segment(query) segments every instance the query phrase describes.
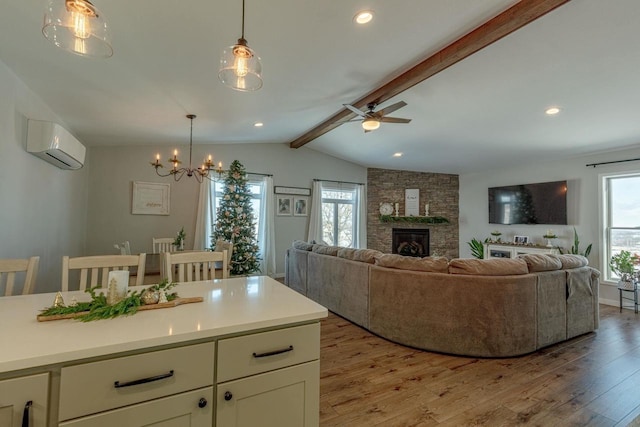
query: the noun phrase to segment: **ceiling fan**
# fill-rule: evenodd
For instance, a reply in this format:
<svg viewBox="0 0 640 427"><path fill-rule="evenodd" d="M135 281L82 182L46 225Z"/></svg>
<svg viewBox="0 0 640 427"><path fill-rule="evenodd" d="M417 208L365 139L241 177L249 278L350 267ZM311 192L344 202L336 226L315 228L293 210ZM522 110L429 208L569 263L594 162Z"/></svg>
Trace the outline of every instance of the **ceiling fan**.
<svg viewBox="0 0 640 427"><path fill-rule="evenodd" d="M367 110L363 111L349 104L342 104L347 108L359 116L361 117L359 118L348 121L361 121L365 133L379 128L381 122L390 123L409 123L412 119L389 117L387 115L407 105L403 100L376 112L377 103L374 102L367 104Z"/></svg>

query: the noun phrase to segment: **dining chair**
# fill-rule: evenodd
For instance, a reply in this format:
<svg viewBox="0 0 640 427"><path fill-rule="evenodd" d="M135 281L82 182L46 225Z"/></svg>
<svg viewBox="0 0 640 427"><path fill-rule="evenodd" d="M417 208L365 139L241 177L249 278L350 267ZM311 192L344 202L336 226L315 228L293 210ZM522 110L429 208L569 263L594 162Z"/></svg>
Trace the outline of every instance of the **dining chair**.
<svg viewBox="0 0 640 427"><path fill-rule="evenodd" d="M5 288L4 296L9 296L13 295L14 287L16 283L16 273L24 273L24 280L22 288L22 295L31 294L34 288L38 270L39 260L39 256L34 256L27 259L0 259L0 288L4 282Z"/></svg>
<svg viewBox="0 0 640 427"><path fill-rule="evenodd" d="M164 271L169 282L188 282L204 280L210 280L216 278L216 263L220 263L221 278L228 278L227 257L226 251L219 252L203 251L198 251L194 252L185 252L175 253L167 252L164 257L165 265Z"/></svg>
<svg viewBox="0 0 640 427"><path fill-rule="evenodd" d="M214 250L216 252L220 252L227 251L227 265L228 275L230 275L232 254L233 254L233 243L226 241L222 239L217 239ZM216 278L222 278L221 266L216 266Z"/></svg>
<svg viewBox="0 0 640 427"><path fill-rule="evenodd" d="M158 253L176 251L177 247L174 244L175 239L170 237L168 238L152 238L153 244L153 253Z"/></svg>
<svg viewBox="0 0 640 427"><path fill-rule="evenodd" d="M144 280L146 254L142 253L138 255L111 255L79 257L70 258L69 256L63 256L62 275L62 291L69 291L69 274L71 270L79 270L80 274L79 283L79 290L85 290L87 286L94 287L98 286L107 287L108 271L119 270L129 270L130 267L137 267L136 281L134 285L142 285Z"/></svg>

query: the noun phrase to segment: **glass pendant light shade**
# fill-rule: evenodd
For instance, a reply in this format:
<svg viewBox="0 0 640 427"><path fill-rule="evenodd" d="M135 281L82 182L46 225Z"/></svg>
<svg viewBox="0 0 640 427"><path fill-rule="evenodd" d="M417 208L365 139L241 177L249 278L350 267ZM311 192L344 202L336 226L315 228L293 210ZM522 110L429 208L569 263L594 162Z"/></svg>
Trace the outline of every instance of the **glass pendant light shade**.
<svg viewBox="0 0 640 427"><path fill-rule="evenodd" d="M101 12L88 0L49 0L42 29L43 36L59 47L82 56L104 58L112 57L113 53L108 27Z"/></svg>
<svg viewBox="0 0 640 427"><path fill-rule="evenodd" d="M240 38L237 44L224 49L220 61L220 66L218 76L221 82L227 86L239 91L254 91L260 89L263 83L262 78L262 69L260 57L252 49L247 46L245 38Z"/></svg>

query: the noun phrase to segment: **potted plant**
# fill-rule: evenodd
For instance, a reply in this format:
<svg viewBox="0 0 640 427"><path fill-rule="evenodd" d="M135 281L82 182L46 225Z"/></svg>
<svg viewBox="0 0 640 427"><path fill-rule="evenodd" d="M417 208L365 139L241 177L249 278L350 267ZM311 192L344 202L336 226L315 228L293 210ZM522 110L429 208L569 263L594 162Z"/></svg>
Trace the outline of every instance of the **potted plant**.
<svg viewBox="0 0 640 427"><path fill-rule="evenodd" d="M181 251L184 250L184 243L186 236L185 231L184 233L184 228L183 226L179 232L178 232L176 237L174 241L174 245L176 246L177 250Z"/></svg>
<svg viewBox="0 0 640 427"><path fill-rule="evenodd" d="M475 238L471 238L473 239L467 243L469 246L471 250L472 256L478 259L483 259L484 257L484 244L479 240Z"/></svg>
<svg viewBox="0 0 640 427"><path fill-rule="evenodd" d="M629 251L623 250L621 252L611 257L609 265L613 273L620 277L619 286L626 289L632 289L634 285L635 267L640 260L640 256L636 254L632 254Z"/></svg>

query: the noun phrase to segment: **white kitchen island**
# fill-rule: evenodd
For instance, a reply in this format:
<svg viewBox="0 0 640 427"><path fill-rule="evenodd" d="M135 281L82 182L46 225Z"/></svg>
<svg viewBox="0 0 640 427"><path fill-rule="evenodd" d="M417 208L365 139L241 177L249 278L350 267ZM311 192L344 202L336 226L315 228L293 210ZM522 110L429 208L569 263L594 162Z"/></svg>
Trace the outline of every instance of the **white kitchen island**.
<svg viewBox="0 0 640 427"><path fill-rule="evenodd" d="M20 426L26 403L32 401L29 409L32 426L131 426L165 422L169 425L222 426L250 425L309 426L318 424L319 398L319 321L328 315L325 308L268 277L249 277L183 284L175 288L181 297L201 296L205 301L172 308L144 311L134 315L85 323L74 320L37 322L36 317L40 310L53 304L55 294L41 294L0 298L0 425ZM62 294L66 302L90 300L88 293L75 291Z"/></svg>

